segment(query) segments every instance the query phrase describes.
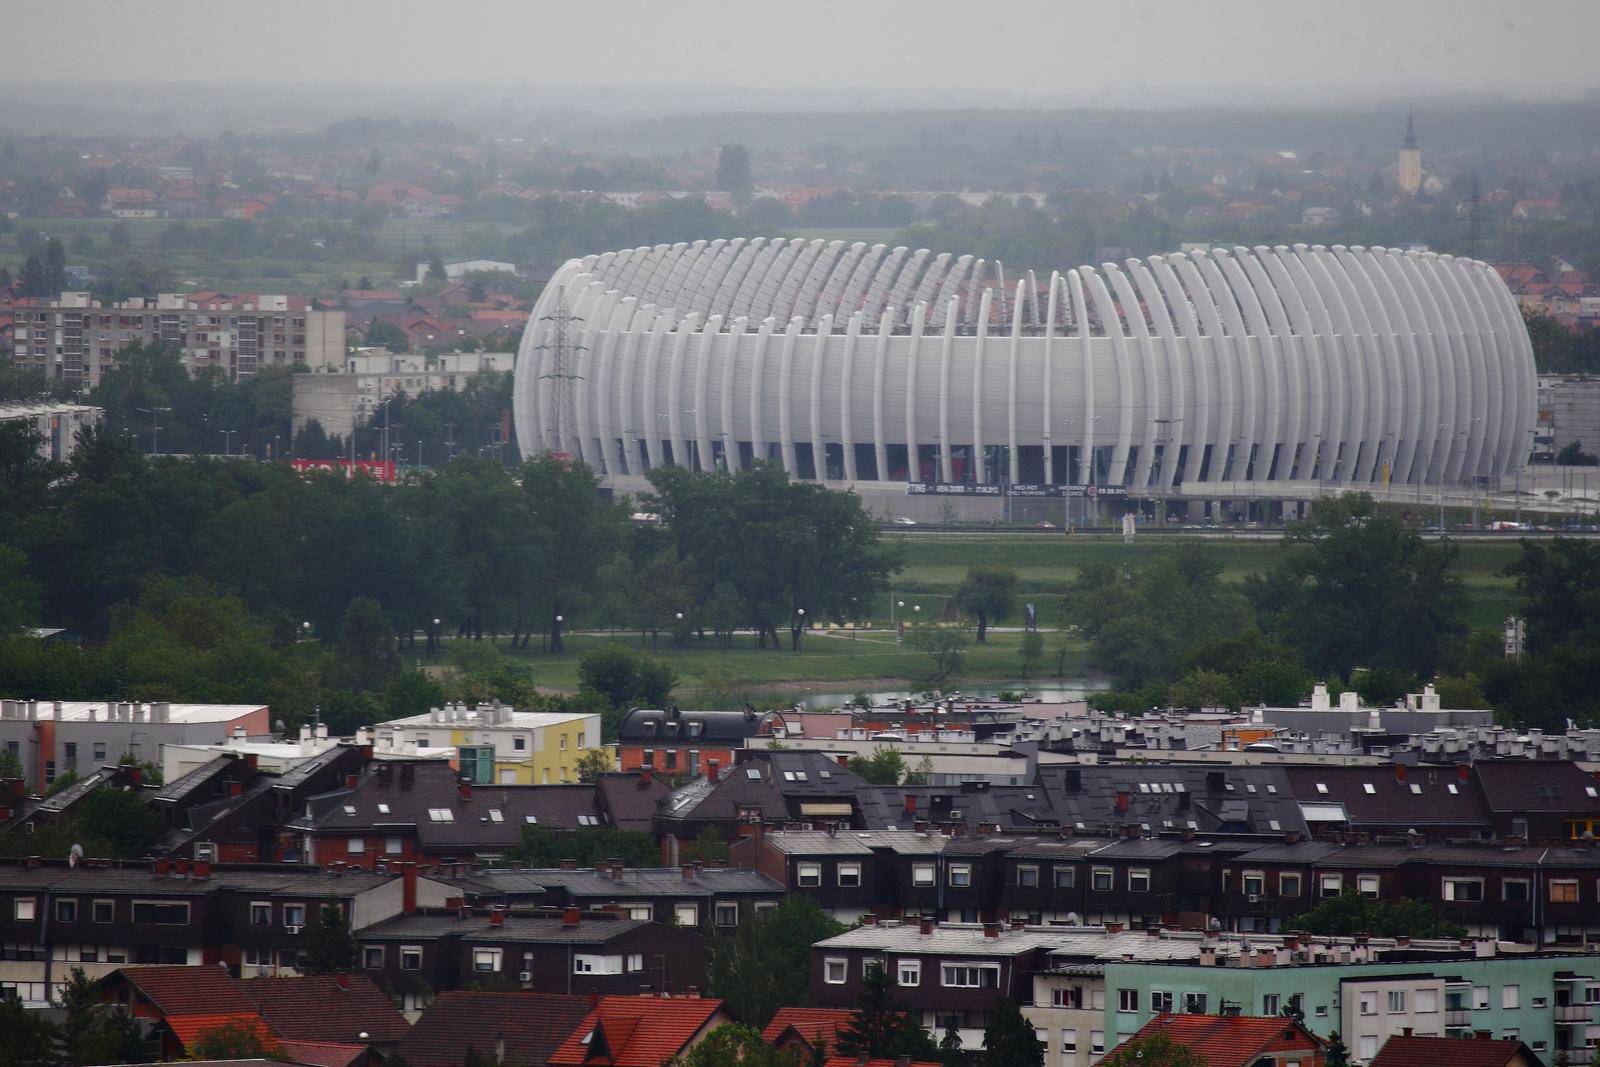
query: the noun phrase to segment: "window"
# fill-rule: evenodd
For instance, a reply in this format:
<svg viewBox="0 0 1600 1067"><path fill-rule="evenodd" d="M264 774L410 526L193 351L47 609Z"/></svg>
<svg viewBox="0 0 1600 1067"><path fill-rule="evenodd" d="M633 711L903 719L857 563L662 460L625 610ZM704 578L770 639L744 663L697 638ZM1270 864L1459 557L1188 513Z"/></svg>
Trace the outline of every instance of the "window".
<svg viewBox="0 0 1600 1067"><path fill-rule="evenodd" d="M933 864L914 864L912 868L912 885L917 886L931 886L935 884L935 869Z"/></svg>
<svg viewBox="0 0 1600 1067"><path fill-rule="evenodd" d="M1551 903L1577 903L1579 899L1577 880L1552 880L1549 885Z"/></svg>
<svg viewBox="0 0 1600 1067"><path fill-rule="evenodd" d="M1139 991L1135 989L1118 989L1118 1011L1125 1013L1137 1013L1139 1009Z"/></svg>
<svg viewBox="0 0 1600 1067"><path fill-rule="evenodd" d="M306 920L306 909L304 904L285 904L283 908L284 922L285 927L304 927Z"/></svg>
<svg viewBox="0 0 1600 1067"><path fill-rule="evenodd" d="M567 751L568 741L566 734L562 734L559 738L559 743L558 747L560 751Z"/></svg>
<svg viewBox="0 0 1600 1067"><path fill-rule="evenodd" d="M364 946L363 951L363 968L371 970L379 970L384 967L386 954L384 946Z"/></svg>
<svg viewBox="0 0 1600 1067"><path fill-rule="evenodd" d="M949 868L949 885L953 887L968 887L971 883L971 868L969 864L951 864Z"/></svg>
<svg viewBox="0 0 1600 1067"><path fill-rule="evenodd" d="M815 887L820 886L821 876L821 865L817 863L800 863L797 868L797 885L804 887Z"/></svg>
<svg viewBox="0 0 1600 1067"><path fill-rule="evenodd" d="M107 758L107 745L103 742L95 742L92 747L93 755L93 759L98 763L103 763Z"/></svg>
<svg viewBox="0 0 1600 1067"><path fill-rule="evenodd" d="M1325 874L1320 877L1321 897L1326 898L1334 898L1340 896L1342 892L1342 876L1337 874Z"/></svg>
<svg viewBox="0 0 1600 1067"><path fill-rule="evenodd" d="M437 808L430 808L428 811L430 821L448 823L453 821L453 811L449 809Z"/></svg>
<svg viewBox="0 0 1600 1067"><path fill-rule="evenodd" d="M59 923L76 923L78 916L78 901L74 899L59 899L55 902L56 906L55 920Z"/></svg>
<svg viewBox="0 0 1600 1067"><path fill-rule="evenodd" d="M1548 997L1544 996L1536 996L1531 999L1531 1008L1534 1010L1542 1010L1548 1008Z"/></svg>
<svg viewBox="0 0 1600 1067"><path fill-rule="evenodd" d="M1113 873L1112 868L1096 867L1091 869L1091 888L1098 892L1110 892L1113 887Z"/></svg>
<svg viewBox="0 0 1600 1067"><path fill-rule="evenodd" d="M161 901L135 901L132 905L132 919L135 924L145 924L187 926L189 922L189 903L172 903Z"/></svg>
<svg viewBox="0 0 1600 1067"><path fill-rule="evenodd" d="M1502 896L1504 901L1523 903L1529 901L1529 881L1525 879L1507 879L1502 881Z"/></svg>
<svg viewBox="0 0 1600 1067"><path fill-rule="evenodd" d="M999 964L947 964L941 966L941 984L948 988L998 988Z"/></svg>
<svg viewBox="0 0 1600 1067"><path fill-rule="evenodd" d="M1362 1035L1358 1041L1358 1056L1364 1061L1369 1061L1376 1056L1378 1047L1378 1039L1376 1035Z"/></svg>
<svg viewBox="0 0 1600 1067"><path fill-rule="evenodd" d="M1520 986L1515 984L1508 984L1501 987L1501 1000L1503 1009L1516 1009L1520 1007Z"/></svg>
<svg viewBox="0 0 1600 1067"><path fill-rule="evenodd" d="M1490 996L1489 987L1485 986L1475 986L1473 989L1473 1006L1474 1010L1484 1010L1489 1008L1490 1002Z"/></svg>
<svg viewBox="0 0 1600 1067"><path fill-rule="evenodd" d="M1151 1011L1157 1013L1171 1013L1173 1009L1173 992L1163 990L1152 990L1150 995Z"/></svg>
<svg viewBox="0 0 1600 1067"><path fill-rule="evenodd" d="M272 904L268 902L251 902L251 926L270 926L272 922Z"/></svg>
<svg viewBox="0 0 1600 1067"><path fill-rule="evenodd" d="M403 838L393 836L385 838L385 853L388 855L401 855L404 851L404 842Z"/></svg>
<svg viewBox="0 0 1600 1067"><path fill-rule="evenodd" d="M33 921L36 917L37 902L35 898L19 898L14 901L14 918L18 921Z"/></svg>
<svg viewBox="0 0 1600 1067"><path fill-rule="evenodd" d="M842 887L859 887L861 883L861 865L857 863L838 863L837 874L838 885Z"/></svg>
<svg viewBox="0 0 1600 1067"><path fill-rule="evenodd" d="M502 950L497 948L479 948L473 950L473 971L478 972L495 972L500 970Z"/></svg>
<svg viewBox="0 0 1600 1067"><path fill-rule="evenodd" d="M627 973L638 973L644 971L644 956L641 954L631 954L626 958L625 965Z"/></svg>
<svg viewBox="0 0 1600 1067"><path fill-rule="evenodd" d="M715 906L715 924L719 926L736 926L739 919L739 907L737 902L717 902Z"/></svg>
<svg viewBox="0 0 1600 1067"><path fill-rule="evenodd" d="M1067 1029L1062 1031L1062 1039L1061 1052L1065 1054L1075 1054L1077 1050L1077 1033L1075 1030Z"/></svg>
<svg viewBox="0 0 1600 1067"><path fill-rule="evenodd" d="M386 803L380 803L377 804L377 811L381 814L390 814L390 806Z"/></svg>
<svg viewBox="0 0 1600 1067"><path fill-rule="evenodd" d="M1406 992L1402 990L1389 990L1387 994L1387 1014L1403 1014L1406 1010Z"/></svg>
<svg viewBox="0 0 1600 1067"><path fill-rule="evenodd" d="M499 809L490 809L488 813L491 823L503 823L504 819L503 812Z"/></svg>
<svg viewBox="0 0 1600 1067"><path fill-rule="evenodd" d="M1427 1014L1438 1013L1438 989L1418 989L1413 992L1413 1012L1421 1014Z"/></svg>
<svg viewBox="0 0 1600 1067"><path fill-rule="evenodd" d="M1256 897L1262 895L1264 891L1265 874L1260 871L1245 871L1242 875L1242 891L1249 896Z"/></svg>
<svg viewBox="0 0 1600 1067"><path fill-rule="evenodd" d="M1083 1008L1083 988L1075 987L1059 987L1052 990L1052 1006L1079 1009Z"/></svg>
<svg viewBox="0 0 1600 1067"><path fill-rule="evenodd" d="M1379 875L1358 875L1357 884L1358 893L1362 896L1375 899L1379 896L1380 880Z"/></svg>
<svg viewBox="0 0 1600 1067"><path fill-rule="evenodd" d="M525 751L527 746L527 741L526 737L518 735L513 737L513 750L519 752Z"/></svg>
<svg viewBox="0 0 1600 1067"><path fill-rule="evenodd" d="M825 961L825 982L829 984L844 984L847 978L848 966L848 960L828 957Z"/></svg>
<svg viewBox="0 0 1600 1067"><path fill-rule="evenodd" d="M574 959L574 973L587 974L622 974L623 960L622 956L576 955ZM526 969L532 970L531 959L526 959Z"/></svg>
<svg viewBox="0 0 1600 1067"><path fill-rule="evenodd" d="M1039 867L1031 865L1017 866L1017 886L1030 888L1037 887L1039 883Z"/></svg>
<svg viewBox="0 0 1600 1067"><path fill-rule="evenodd" d="M698 904L692 902L681 902L674 905L674 918L678 926L691 927L698 926L699 920Z"/></svg>
<svg viewBox="0 0 1600 1067"><path fill-rule="evenodd" d="M423 749L430 747L430 739L428 734L419 734L416 738L416 748Z"/></svg>
<svg viewBox="0 0 1600 1067"><path fill-rule="evenodd" d="M900 960L898 967L898 984L903 987L915 987L921 985L921 960Z"/></svg>
<svg viewBox="0 0 1600 1067"><path fill-rule="evenodd" d="M92 922L99 924L108 924L115 921L115 902L111 900L95 900L92 905Z"/></svg>
<svg viewBox="0 0 1600 1067"><path fill-rule="evenodd" d="M1446 878L1442 880L1443 899L1447 901L1458 901L1477 902L1483 900L1483 878L1466 879L1460 878Z"/></svg>
<svg viewBox="0 0 1600 1067"><path fill-rule="evenodd" d="M1262 1007L1261 1016L1266 1017L1274 1017L1281 1014L1281 994L1264 994L1262 1000Z"/></svg>
<svg viewBox="0 0 1600 1067"><path fill-rule="evenodd" d="M416 971L421 969L422 961L422 950L420 946L400 946L400 970Z"/></svg>
<svg viewBox="0 0 1600 1067"><path fill-rule="evenodd" d="M1055 866L1054 871L1054 884L1057 889L1069 889L1075 886L1075 868L1063 866Z"/></svg>
<svg viewBox="0 0 1600 1067"><path fill-rule="evenodd" d="M359 855L364 853L365 849L365 842L363 837L352 837L348 839L347 848L348 855Z"/></svg>
<svg viewBox="0 0 1600 1067"><path fill-rule="evenodd" d="M1302 879L1299 873L1284 872L1279 875L1279 896L1299 898L1302 893Z"/></svg>
<svg viewBox="0 0 1600 1067"><path fill-rule="evenodd" d="M1377 994L1374 992L1370 993L1361 993L1359 1003L1359 1013L1363 1016L1373 1016L1377 1014Z"/></svg>
<svg viewBox="0 0 1600 1067"><path fill-rule="evenodd" d="M1091 1031L1091 1054L1097 1056L1105 1053L1105 1037L1103 1031Z"/></svg>
<svg viewBox="0 0 1600 1067"><path fill-rule="evenodd" d="M1128 872L1128 891L1133 892L1148 892L1150 888L1150 872L1148 868L1131 868Z"/></svg>

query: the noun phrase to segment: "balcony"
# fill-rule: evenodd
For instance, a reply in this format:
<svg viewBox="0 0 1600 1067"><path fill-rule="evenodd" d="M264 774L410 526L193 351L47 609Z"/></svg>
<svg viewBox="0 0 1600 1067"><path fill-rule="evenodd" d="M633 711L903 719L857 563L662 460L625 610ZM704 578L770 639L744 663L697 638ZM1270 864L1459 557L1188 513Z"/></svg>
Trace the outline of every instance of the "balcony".
<svg viewBox="0 0 1600 1067"><path fill-rule="evenodd" d="M1593 1021L1595 1005L1584 1003L1583 1004L1557 1005L1553 1008L1555 1023L1588 1023Z"/></svg>
<svg viewBox="0 0 1600 1067"><path fill-rule="evenodd" d="M1558 1051L1565 1051L1568 1063L1575 1066L1592 1064L1596 1062L1595 1055L1596 1048L1582 1046Z"/></svg>
<svg viewBox="0 0 1600 1067"><path fill-rule="evenodd" d="M1447 1009L1444 1014L1446 1027L1470 1027L1472 1023L1473 1013L1470 1009Z"/></svg>

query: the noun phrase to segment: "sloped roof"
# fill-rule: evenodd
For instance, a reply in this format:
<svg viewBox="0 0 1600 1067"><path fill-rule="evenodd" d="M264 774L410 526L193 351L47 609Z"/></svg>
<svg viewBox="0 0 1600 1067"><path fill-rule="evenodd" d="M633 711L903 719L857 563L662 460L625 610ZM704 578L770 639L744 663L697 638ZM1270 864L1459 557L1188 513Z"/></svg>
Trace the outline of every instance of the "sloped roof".
<svg viewBox="0 0 1600 1067"><path fill-rule="evenodd" d="M550 1067L593 1065L600 1067L656 1067L680 1052L720 1011L722 1000L688 997L669 998L606 996L549 1058ZM603 1039L605 1052L594 1044Z"/></svg>
<svg viewBox="0 0 1600 1067"><path fill-rule="evenodd" d="M1538 1061L1519 1039L1464 1039L1395 1035L1389 1038L1369 1067L1506 1067L1520 1051L1531 1064Z"/></svg>
<svg viewBox="0 0 1600 1067"><path fill-rule="evenodd" d="M847 1024L853 1012L844 1009L797 1007L783 1007L775 1014L762 1033L762 1041L775 1045L791 1031L814 1050L824 1041L829 1050L838 1048L838 1031Z"/></svg>
<svg viewBox="0 0 1600 1067"><path fill-rule="evenodd" d="M238 1027L252 1032L266 1044L278 1041L271 1029L259 1015L251 1012L224 1012L200 1014L167 1015L164 1022L186 1049L207 1032L225 1027Z"/></svg>
<svg viewBox="0 0 1600 1067"><path fill-rule="evenodd" d="M354 1043L364 1031L370 1042L381 1044L398 1042L405 1036L410 1025L390 1000L367 975L358 973L345 975L310 975L293 978L253 978L242 981L243 990L271 1026L286 1038L312 1042Z"/></svg>
<svg viewBox="0 0 1600 1067"><path fill-rule="evenodd" d="M1521 814L1540 812L1569 812L1600 815L1600 781L1570 760L1510 761L1485 760L1475 763L1473 769L1489 808L1494 811Z"/></svg>
<svg viewBox="0 0 1600 1067"><path fill-rule="evenodd" d="M1302 1037L1310 1047L1321 1043L1292 1020L1279 1017L1223 1016L1162 1013L1146 1024L1131 1040L1164 1034L1180 1045L1188 1047L1200 1055L1210 1067L1246 1067L1256 1062L1257 1057L1278 1039L1284 1037Z"/></svg>
<svg viewBox="0 0 1600 1067"><path fill-rule="evenodd" d="M362 1044L351 1044L282 1040L279 1045L289 1062L310 1067L352 1067L366 1062L367 1046Z"/></svg>
<svg viewBox="0 0 1600 1067"><path fill-rule="evenodd" d="M653 775L648 779L633 773L607 773L601 775L596 783L601 807L609 814L612 824L620 829L647 831L651 830L651 821L661 800L670 790L662 779Z"/></svg>
<svg viewBox="0 0 1600 1067"><path fill-rule="evenodd" d="M1284 768L1295 798L1304 803L1335 802L1344 805L1351 827L1386 827L1399 829L1467 826L1478 828L1491 822L1489 809L1479 791L1460 781L1453 769L1410 768L1406 780L1399 780L1393 767L1292 766Z"/></svg>
<svg viewBox="0 0 1600 1067"><path fill-rule="evenodd" d="M872 1059L864 1061L855 1057L833 1057L826 1061L824 1067L901 1067L899 1061L887 1059ZM937 1063L929 1061L909 1061L908 1067L940 1067Z"/></svg>
<svg viewBox="0 0 1600 1067"><path fill-rule="evenodd" d="M460 1067L466 1043L484 1035L488 1046L477 1050L493 1055L495 1037L503 1037L507 1050L515 1049L518 1059L529 1063L543 1063L578 1027L592 1007L588 997L530 993L447 991L438 995L400 1043L395 1051L415 1067Z"/></svg>
<svg viewBox="0 0 1600 1067"><path fill-rule="evenodd" d="M118 972L166 1016L190 1016L203 1017L240 1014L259 1018L255 1004L245 994L236 980L225 970L216 966L153 965L124 967Z"/></svg>
<svg viewBox="0 0 1600 1067"><path fill-rule="evenodd" d="M659 804L658 819L732 822L744 812L755 809L767 823L784 822L799 814L800 803L825 800L850 803L853 809L866 784L859 777L821 753L794 751L761 751L750 759L724 771L715 783L702 777L671 793Z"/></svg>

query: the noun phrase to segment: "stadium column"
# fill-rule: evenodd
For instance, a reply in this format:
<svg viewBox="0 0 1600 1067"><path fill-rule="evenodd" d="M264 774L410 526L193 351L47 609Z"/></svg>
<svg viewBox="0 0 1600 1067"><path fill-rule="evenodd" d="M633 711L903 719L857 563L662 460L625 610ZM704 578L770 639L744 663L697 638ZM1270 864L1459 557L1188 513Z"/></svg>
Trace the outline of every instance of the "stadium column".
<svg viewBox="0 0 1600 1067"><path fill-rule="evenodd" d="M1491 408L1489 400L1489 381L1482 332L1471 303L1464 291L1460 280L1465 264L1449 255L1437 257L1436 264L1443 281L1443 291L1467 342L1466 360L1470 375L1472 405L1463 465L1463 479L1467 480L1488 472L1483 468L1482 457L1491 426Z"/></svg>
<svg viewBox="0 0 1600 1067"><path fill-rule="evenodd" d="M674 310L667 308L658 311L650 329L645 348L640 415L640 430L646 445L648 467L655 467L664 464L663 436L667 429L665 415L659 400L659 369L662 347L672 335L678 316Z"/></svg>
<svg viewBox="0 0 1600 1067"><path fill-rule="evenodd" d="M1144 491L1149 485L1154 467L1156 440L1160 435L1157 417L1161 411L1161 389L1155 348L1141 304L1126 274L1114 264L1106 264L1105 271L1115 295L1123 310L1123 317L1132 330L1133 348L1139 352L1143 390L1144 429L1141 439L1138 468L1134 471L1131 487Z"/></svg>
<svg viewBox="0 0 1600 1067"><path fill-rule="evenodd" d="M887 368L889 339L892 333L895 311L894 307L884 307L879 317L877 338L874 347L875 357L873 379L873 433L876 479L885 482L889 477L886 448L885 405L885 381Z"/></svg>
<svg viewBox="0 0 1600 1067"><path fill-rule="evenodd" d="M910 316L910 330L905 375L905 435L907 451L907 481L921 481L917 424L917 399L919 382L920 352L927 314L927 305L919 302L912 308Z"/></svg>
<svg viewBox="0 0 1600 1067"><path fill-rule="evenodd" d="M753 460L767 461L767 437L764 425L764 392L767 348L777 320L769 316L762 320L757 332L753 349L750 382L749 415Z"/></svg>
<svg viewBox="0 0 1600 1067"><path fill-rule="evenodd" d="M1132 383L1132 370L1124 325L1105 283L1098 273L1084 267L1089 297L1102 326L1102 331L1109 340L1118 383L1117 412L1117 433L1105 484L1123 485L1132 437L1134 401ZM1092 347L1086 347L1084 356L1087 365L1094 363ZM1105 264L1106 270L1115 270L1114 264Z"/></svg>
<svg viewBox="0 0 1600 1067"><path fill-rule="evenodd" d="M1198 481L1208 440L1211 417L1210 387L1200 347L1198 328L1192 307L1166 257L1151 256L1151 271L1165 297L1168 309L1183 337L1185 356L1183 363L1187 371L1185 392L1176 394L1183 399L1184 437L1188 444L1183 470L1184 488L1187 495L1191 482Z"/></svg>
<svg viewBox="0 0 1600 1067"><path fill-rule="evenodd" d="M846 481L853 483L857 480L852 419L852 400L855 353L863 316L859 310L849 316L844 340L840 371L840 406L839 421L843 474Z"/></svg>
<svg viewBox="0 0 1600 1067"><path fill-rule="evenodd" d="M1361 433L1361 408L1364 404L1358 337L1353 323L1327 270L1319 250L1298 243L1294 246L1295 258L1308 287L1308 301L1329 358L1328 386L1331 404L1337 412L1329 424L1338 434L1331 465L1327 472L1328 480L1337 483L1351 483L1357 463L1356 453L1364 439Z"/></svg>
<svg viewBox="0 0 1600 1067"><path fill-rule="evenodd" d="M810 436L815 480L827 481L826 448L822 417L821 394L823 378L823 366L832 332L833 320L832 315L825 315L818 321L814 337L810 370L809 408L810 414Z"/></svg>
<svg viewBox="0 0 1600 1067"><path fill-rule="evenodd" d="M1055 346L1058 312L1058 295L1061 283L1060 271L1052 271L1049 283L1044 331L1041 401L1041 416L1044 480L1044 484L1054 484L1053 452L1052 437L1053 430L1052 421L1053 380L1055 357Z"/></svg>
<svg viewBox="0 0 1600 1067"><path fill-rule="evenodd" d="M1012 309L1012 320L1009 350L1008 381L1008 455L1009 481L1014 484L1020 480L1019 448L1017 415L1018 391L1018 368L1019 348L1024 308L1024 282L1018 281Z"/></svg>
<svg viewBox="0 0 1600 1067"><path fill-rule="evenodd" d="M734 322L725 339L727 353L719 371L720 419L719 433L722 439L724 463L729 472L738 473L742 466L735 429L734 416L734 390L743 338L748 328L748 316L739 316ZM755 440L752 433L752 455L754 458Z"/></svg>
<svg viewBox="0 0 1600 1067"><path fill-rule="evenodd" d="M1437 484L1445 480L1449 462L1448 450L1451 436L1463 421L1456 386L1452 348L1431 285L1421 266L1420 253L1407 250L1394 258L1398 274L1409 285L1412 307L1418 309L1423 323L1422 334L1433 357L1433 371L1425 387L1440 398L1437 418L1427 423L1434 435L1428 451L1423 480Z"/></svg>
<svg viewBox="0 0 1600 1067"><path fill-rule="evenodd" d="M1404 479L1403 455L1409 456L1415 424L1409 421L1407 413L1415 403L1415 389L1408 386L1407 369L1414 361L1406 339L1400 337L1391 314L1390 296L1368 268L1366 249L1335 246L1334 253L1358 293L1358 302L1364 306L1376 338L1372 354L1374 362L1368 384L1376 390L1377 375L1381 374L1385 388L1383 430L1388 449L1381 450L1374 468L1374 478L1381 484L1386 463L1389 483Z"/></svg>
<svg viewBox="0 0 1600 1067"><path fill-rule="evenodd" d="M1066 273L1069 297L1073 310L1075 347L1081 370L1082 407L1078 417L1081 430L1077 469L1073 474L1075 484L1083 485L1088 483L1091 470L1095 412L1094 383L1090 346L1089 314L1081 276L1083 268L1074 268Z"/></svg>
<svg viewBox="0 0 1600 1067"><path fill-rule="evenodd" d="M938 395L939 405L939 429L937 445L940 463L940 480L948 484L952 479L951 446L949 413L950 371L953 352L953 342L957 326L958 308L956 299L952 297L945 308L941 352L940 382Z"/></svg>
<svg viewBox="0 0 1600 1067"><path fill-rule="evenodd" d="M1429 252L1414 255L1412 261L1422 280L1419 290L1424 293L1436 322L1437 337L1444 342L1444 366L1448 380L1445 394L1455 397L1455 406L1449 429L1441 435L1442 454L1437 468L1441 485L1459 482L1468 450L1463 445L1472 434L1473 400L1472 370L1464 331L1439 275L1437 256Z"/></svg>
<svg viewBox="0 0 1600 1067"><path fill-rule="evenodd" d="M791 478L798 477L798 471L792 422L792 373L795 349L803 326L803 319L797 316L790 319L784 335L781 351L778 406L780 423L780 449L785 469Z"/></svg>
<svg viewBox="0 0 1600 1067"><path fill-rule="evenodd" d="M1321 409L1320 441L1313 448L1314 474L1320 484L1336 479L1344 436L1344 418L1346 405L1345 366L1342 356L1342 338L1337 337L1326 309L1301 257L1306 245L1278 250L1295 291L1294 296L1300 303L1309 321L1308 333L1317 356L1318 387L1313 396L1313 410Z"/></svg>
<svg viewBox="0 0 1600 1067"><path fill-rule="evenodd" d="M1183 366L1179 358L1176 334L1165 302L1144 260L1129 259L1128 266L1140 298L1161 342L1160 356L1156 362L1164 386L1162 390L1166 403L1155 425L1163 452L1159 474L1159 485L1163 495L1171 491L1177 467L1177 458L1183 441L1186 408L1179 406L1186 403L1191 394L1184 381Z"/></svg>
<svg viewBox="0 0 1600 1067"><path fill-rule="evenodd" d="M622 458L618 454L618 439L614 432L615 423L613 413L617 392L614 387L614 366L618 344L628 344L627 326L632 320L637 300L634 296L626 296L615 302L597 357L596 373L597 381L593 393L597 416L595 424L599 442L598 456L603 472L615 474L623 473Z"/></svg>
<svg viewBox="0 0 1600 1067"><path fill-rule="evenodd" d="M1210 291L1202 279L1193 259L1189 256L1178 254L1168 257L1169 264L1173 263L1188 294L1190 307L1198 312L1199 321L1205 327L1205 338L1196 344L1199 371L1204 374L1217 399L1216 421L1212 423L1206 446L1210 452L1210 461L1206 473L1206 482L1218 482L1227 467L1234 429L1235 386L1230 349ZM1210 372L1206 373L1205 351L1208 341L1210 350Z"/></svg>
<svg viewBox="0 0 1600 1067"><path fill-rule="evenodd" d="M682 384L685 371L685 355L691 336L695 335L702 323L699 313L690 311L679 323L672 354L668 380L668 404L667 419L673 463L686 468L690 468L682 417L684 409Z"/></svg>
<svg viewBox="0 0 1600 1067"><path fill-rule="evenodd" d="M1273 480L1288 480L1301 437L1303 418L1302 366L1283 304L1266 272L1263 253L1240 246L1233 249L1237 264L1246 279L1247 315L1254 303L1258 312L1258 320L1268 324L1262 333L1261 356L1266 372L1264 376L1269 386L1267 403L1273 414L1274 429L1270 443L1277 455L1270 453L1265 458L1265 475L1277 475Z"/></svg>
<svg viewBox="0 0 1600 1067"><path fill-rule="evenodd" d="M1317 461L1316 451L1323 443L1326 395L1320 355L1310 318L1298 288L1290 275L1284 260L1285 247L1256 249L1272 280L1272 290L1281 302L1290 322L1283 334L1284 341L1293 348L1303 372L1292 384L1296 390L1293 400L1295 407L1304 411L1306 417L1288 460L1289 466L1285 476L1295 480L1307 480L1313 475Z"/></svg>
<svg viewBox="0 0 1600 1067"><path fill-rule="evenodd" d="M617 473L632 473L640 467L639 432L645 417L636 404L638 385L640 348L645 342L657 310L654 305L645 304L636 308L627 329L627 335L620 344L619 399L621 447L623 465Z"/></svg>
<svg viewBox="0 0 1600 1067"><path fill-rule="evenodd" d="M1237 430L1229 430L1230 448L1233 453L1229 478L1234 483L1250 480L1245 476L1253 474L1252 460L1263 435L1260 415L1259 388L1255 354L1252 349L1250 334L1241 315L1241 302L1234 292L1223 272L1223 263L1232 262L1226 250L1218 249L1207 255L1196 255L1194 259L1214 304L1220 311L1226 332L1230 364L1235 369L1238 389L1240 408ZM1231 444L1235 437L1243 447L1244 455L1238 455Z"/></svg>
<svg viewBox="0 0 1600 1067"><path fill-rule="evenodd" d="M985 461L984 431L982 418L985 363L984 357L994 290L985 286L979 301L979 315L976 327L976 338L971 385L972 423L972 459L975 483L982 484L986 481L987 465Z"/></svg>

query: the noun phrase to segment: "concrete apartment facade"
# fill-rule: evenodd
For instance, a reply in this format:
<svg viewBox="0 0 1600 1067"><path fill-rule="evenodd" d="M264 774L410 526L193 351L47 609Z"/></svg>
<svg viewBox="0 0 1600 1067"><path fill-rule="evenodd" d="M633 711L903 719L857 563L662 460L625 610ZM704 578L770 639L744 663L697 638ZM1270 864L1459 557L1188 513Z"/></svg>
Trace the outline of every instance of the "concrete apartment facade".
<svg viewBox="0 0 1600 1067"><path fill-rule="evenodd" d="M1537 458L1553 462L1556 453L1571 444L1577 444L1582 452L1590 454L1600 453L1600 376L1578 375L1540 375L1537 382L1538 412L1534 450Z"/></svg>
<svg viewBox="0 0 1600 1067"><path fill-rule="evenodd" d="M345 312L309 309L304 298L261 294L240 295L208 294L202 300L188 294L164 294L103 305L86 292L62 292L54 301L34 307L18 306L14 311L14 322L8 337L12 360L17 366L40 371L50 378L94 388L114 364L116 352L129 344L170 343L178 348L191 375L215 368L234 381L251 378L263 367L304 365L315 370L343 365Z"/></svg>
<svg viewBox="0 0 1600 1067"><path fill-rule="evenodd" d="M293 379L293 431L298 433L314 420L330 435L346 436L358 419L368 419L382 399L401 395L414 396L427 391L463 391L479 373L512 371L514 364L514 352L445 353L430 357L418 354L394 354L382 349L359 349L345 356L341 364L319 368L317 373L296 375ZM423 458L443 461L445 456Z"/></svg>
<svg viewBox="0 0 1600 1067"><path fill-rule="evenodd" d="M60 775L75 770L80 776L101 766L117 763L125 756L161 764L165 745L220 744L242 728L246 736L270 733L270 712L266 705L231 705L154 703L0 700L0 746L18 758L24 769L24 779L30 791L43 791Z"/></svg>
<svg viewBox="0 0 1600 1067"><path fill-rule="evenodd" d="M79 404L51 402L29 403L0 404L0 423L13 422L28 422L40 436L39 451L40 455L53 461L64 462L70 459L76 447L77 435L79 431L99 424L103 419L103 410L97 407Z"/></svg>

